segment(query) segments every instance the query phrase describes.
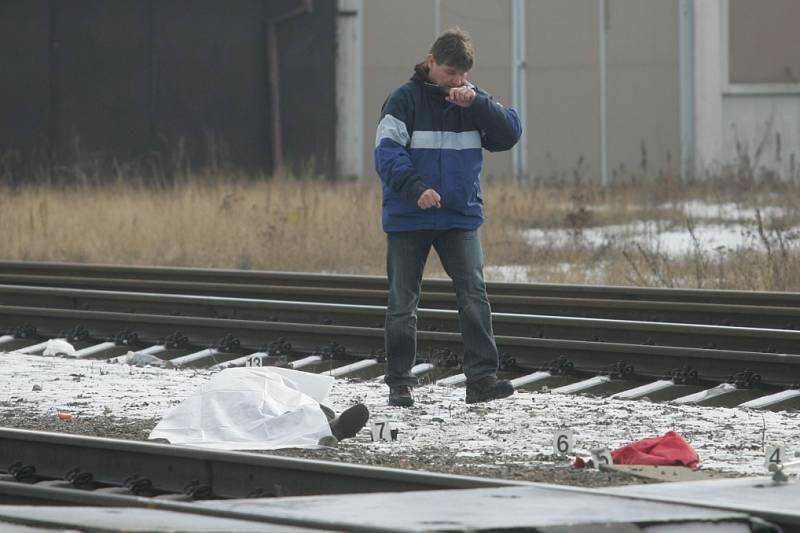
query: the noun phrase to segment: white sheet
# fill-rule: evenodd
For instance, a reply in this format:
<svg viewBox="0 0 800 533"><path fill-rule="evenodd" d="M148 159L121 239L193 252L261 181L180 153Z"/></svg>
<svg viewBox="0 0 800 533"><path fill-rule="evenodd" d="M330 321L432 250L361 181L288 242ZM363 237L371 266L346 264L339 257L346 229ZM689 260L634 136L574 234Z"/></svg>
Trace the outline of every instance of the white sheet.
<svg viewBox="0 0 800 533"><path fill-rule="evenodd" d="M164 438L171 443L217 449L236 450L273 449L291 447L316 447L320 438L331 435L327 419L319 406L328 396L334 381L333 377L276 367L226 368L167 414L151 432L149 439Z"/></svg>

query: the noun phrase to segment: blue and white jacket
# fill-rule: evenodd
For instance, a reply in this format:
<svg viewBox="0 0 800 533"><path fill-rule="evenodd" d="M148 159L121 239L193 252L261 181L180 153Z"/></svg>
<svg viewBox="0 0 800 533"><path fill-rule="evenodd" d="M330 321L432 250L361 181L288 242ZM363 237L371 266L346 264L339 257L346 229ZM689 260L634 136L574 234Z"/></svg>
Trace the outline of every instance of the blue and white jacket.
<svg viewBox="0 0 800 533"><path fill-rule="evenodd" d="M414 76L390 95L384 103L377 129L374 155L375 165L383 183L383 200L382 223L385 232L449 229L476 229L484 221L483 198L480 185L483 147L491 152L509 150L519 140L522 130L518 115L513 109L504 107L477 86L470 85L476 92L475 100L467 109L446 101L443 89L428 82L427 73L417 64ZM418 197L429 187L441 195L441 208L420 209L417 204Z"/></svg>

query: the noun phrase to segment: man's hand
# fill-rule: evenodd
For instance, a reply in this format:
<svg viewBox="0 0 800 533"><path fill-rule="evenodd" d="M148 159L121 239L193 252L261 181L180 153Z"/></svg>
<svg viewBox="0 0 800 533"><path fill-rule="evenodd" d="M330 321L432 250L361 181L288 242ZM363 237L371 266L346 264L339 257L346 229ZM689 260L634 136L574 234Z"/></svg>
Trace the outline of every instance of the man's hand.
<svg viewBox="0 0 800 533"><path fill-rule="evenodd" d="M446 98L447 101L455 104L461 107L469 107L474 101L476 94L474 90L467 86L460 86L462 87L451 88Z"/></svg>
<svg viewBox="0 0 800 533"><path fill-rule="evenodd" d="M419 198L417 202L418 206L422 209L428 209L432 207L441 208L441 197L435 190L431 189L426 189Z"/></svg>

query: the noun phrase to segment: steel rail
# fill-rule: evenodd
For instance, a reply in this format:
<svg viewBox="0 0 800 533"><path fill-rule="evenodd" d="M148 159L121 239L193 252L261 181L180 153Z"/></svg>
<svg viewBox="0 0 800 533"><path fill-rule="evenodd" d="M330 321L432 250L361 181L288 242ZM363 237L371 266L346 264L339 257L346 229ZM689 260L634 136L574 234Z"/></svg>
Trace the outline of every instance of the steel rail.
<svg viewBox="0 0 800 533"><path fill-rule="evenodd" d="M90 507L141 508L182 513L260 523L267 527L287 526L307 529L298 529L298 532L337 531L364 533L406 533L406 530L394 528L359 527L352 524L325 522L311 518L299 519L282 516L272 516L261 513L251 513L233 508L203 506L192 502L173 501L123 494L101 493L97 491L91 491L49 487L11 482L0 481L0 505L20 505L43 506L48 505ZM37 521L35 512L32 508L30 519L19 521L20 525L49 528L53 525Z"/></svg>
<svg viewBox="0 0 800 533"><path fill-rule="evenodd" d="M667 301L645 301L614 299L525 296L500 294L490 296L494 311L509 313L536 314L660 322L711 324L789 329L800 329L800 307L764 306L733 304L720 304ZM95 290L203 295L210 296L341 303L357 305L384 305L388 297L387 290L335 288L301 286L154 280L49 276L0 275L0 284ZM424 292L421 299L421 306L436 309L455 309L457 305L455 294L440 292Z"/></svg>
<svg viewBox="0 0 800 533"><path fill-rule="evenodd" d="M382 327L386 308L382 306L373 306L218 297L19 286L15 285L0 285L0 304L67 309L188 316L366 327ZM765 352L800 353L800 331L775 329L650 322L502 313L496 312L493 316L494 332L499 335L612 342ZM424 331L460 331L457 311L438 309L419 309L418 314L418 328Z"/></svg>
<svg viewBox="0 0 800 533"><path fill-rule="evenodd" d="M242 452L219 451L173 445L4 428L0 428L0 465L22 464L34 467L26 470L26 475L47 479L61 480L68 471L74 468L91 473L92 489L107 486L122 487L126 479L147 479L153 493L184 494L187 485L203 487L202 494L219 498L243 498L256 496L291 496L372 492L494 487L526 484L521 482L442 474Z"/></svg>
<svg viewBox="0 0 800 533"><path fill-rule="evenodd" d="M260 346L280 338L288 340L296 351L321 354L333 342L346 348L346 354L364 358L381 352L383 347L383 331L377 328L304 324L208 318L49 309L0 305L0 323L15 323L28 322L42 325L41 329L55 332L69 329L80 323L99 336L112 336L124 328L141 332L140 339L164 338L179 329L199 344L211 345L222 336L229 334L239 338L243 346ZM638 376L661 377L672 370L687 366L695 369L704 381L725 381L736 372L750 370L759 374L764 385L791 386L800 381L800 356L791 354L761 353L733 350L726 350L521 337L500 335L495 338L502 355L502 363L507 369L536 370L563 356L574 363L575 368L588 372L604 372L622 361L633 366ZM443 353L459 353L464 347L459 333L421 331L418 335L419 358L437 362Z"/></svg>
<svg viewBox="0 0 800 533"><path fill-rule="evenodd" d="M350 523L325 522L311 518L297 519L292 517L268 515L261 513L251 513L233 508L203 506L192 502L171 501L123 494L100 493L96 491L89 491L48 487L0 481L0 505L23 505L40 506L55 505L62 506L128 508L141 508L236 520L246 522L264 524L264 531L278 530L283 532L285 527L296 527L298 532L337 531L363 533L413 533L406 530L396 528L371 526L367 527L356 526ZM40 527L49 529L53 526L49 521L38 520L33 509L30 518L13 522L23 526ZM96 531L92 528L87 530Z"/></svg>
<svg viewBox="0 0 800 533"><path fill-rule="evenodd" d="M13 261L0 261L0 283L4 275L118 278L125 279L175 281L202 283L260 285L279 285L370 290L387 290L386 277L377 276L271 271L259 271L179 267L134 266L95 264ZM487 287L492 295L548 296L552 297L666 301L800 307L800 292L761 291L643 287L539 283L488 282ZM423 284L426 291L451 293L453 289L451 281L443 279L424 279Z"/></svg>

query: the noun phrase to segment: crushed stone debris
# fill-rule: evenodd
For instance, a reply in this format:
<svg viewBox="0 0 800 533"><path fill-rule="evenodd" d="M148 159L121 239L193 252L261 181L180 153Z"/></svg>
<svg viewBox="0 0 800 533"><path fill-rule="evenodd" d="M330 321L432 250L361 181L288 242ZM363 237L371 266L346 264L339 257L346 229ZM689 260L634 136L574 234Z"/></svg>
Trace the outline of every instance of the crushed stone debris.
<svg viewBox="0 0 800 533"><path fill-rule="evenodd" d="M574 452L588 455L593 448L613 449L633 441L673 430L684 436L700 455L701 469L722 476L766 475L764 452L771 445L784 445L790 454L800 450L796 437L800 432L800 416L797 411L776 412L618 400L597 397L517 391L512 397L486 404L465 405L464 389L429 385L415 389L416 405L408 409L387 406L387 386L377 381L335 380L329 403L337 413L360 401L369 407L372 420L387 420L397 431L397 441L372 441L368 425L357 437L342 441L334 448L311 450L288 449L269 452L278 455L462 474L586 486L600 486L647 482L624 473L572 468L574 457L554 455L553 440L556 432L566 427L574 431ZM212 377L214 370L132 366L101 361L37 356L0 352L0 382L7 384L0 392L0 426L64 432L144 441L162 416Z"/></svg>

